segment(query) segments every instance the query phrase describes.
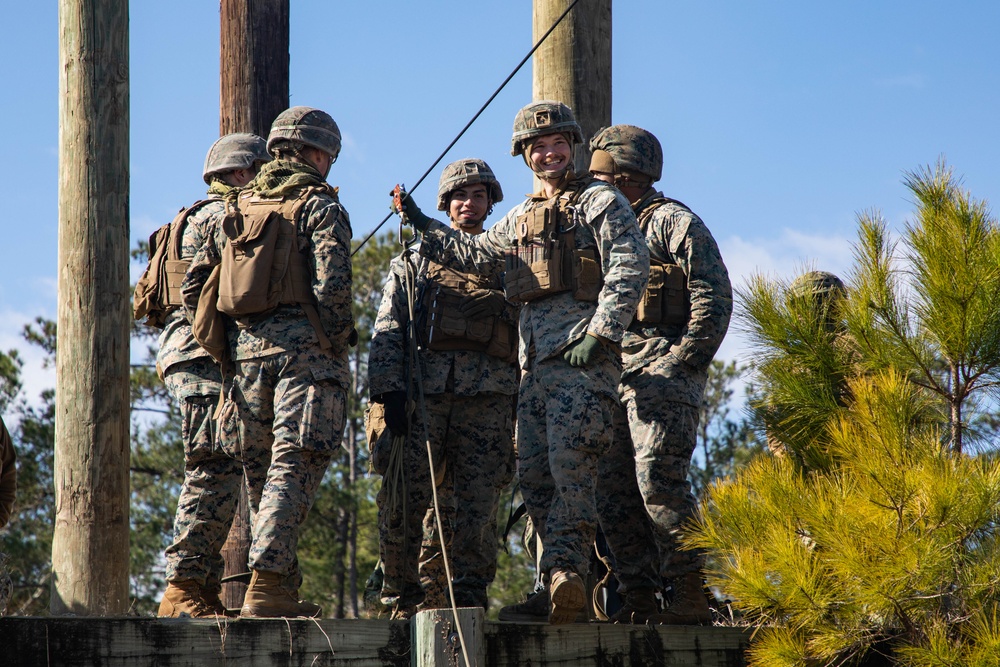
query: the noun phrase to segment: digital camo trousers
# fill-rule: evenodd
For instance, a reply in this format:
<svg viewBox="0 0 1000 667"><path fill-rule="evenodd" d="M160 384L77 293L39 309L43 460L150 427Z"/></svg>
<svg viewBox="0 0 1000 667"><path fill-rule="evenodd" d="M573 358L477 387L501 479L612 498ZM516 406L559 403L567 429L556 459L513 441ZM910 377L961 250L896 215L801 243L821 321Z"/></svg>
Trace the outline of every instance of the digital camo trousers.
<svg viewBox="0 0 1000 667"><path fill-rule="evenodd" d="M486 589L495 576L497 551L496 515L500 492L512 478L514 461L512 415L513 397L494 393L482 393L472 396L437 394L426 397L427 430L439 482L439 503L449 503L442 510L442 523L451 522L445 529L445 539L456 597L461 606L486 605ZM425 538L432 500L431 477L422 422L422 410L415 411L413 432L403 449L406 480L406 511L390 502L390 489L385 479L377 497L380 547L385 576L382 597L387 603L397 600L402 606L419 603L423 597L421 583L434 576L434 568L443 577L443 563L434 555L441 545ZM446 590L445 581L438 584L437 591ZM425 563L424 572L418 570L421 560ZM429 606L438 600L427 600Z"/></svg>
<svg viewBox="0 0 1000 667"><path fill-rule="evenodd" d="M166 370L164 382L181 411L185 463L184 478L178 499L172 542L165 552L167 581L194 580L211 588L217 586L222 576L224 564L220 553L232 524L238 493L243 480L243 472L240 462L227 453L218 441L213 414L220 397L221 379L217 365L208 357L175 363Z"/></svg>
<svg viewBox="0 0 1000 667"><path fill-rule="evenodd" d="M331 380L315 378L310 368L324 366L312 363L312 354L324 354L317 349L313 352L284 352L258 359L238 361L232 379L227 374L228 398L219 422L225 442L236 441L247 481L249 503L252 517L249 567L254 570L278 573L284 576L283 586L297 592L302 580L296 553L300 530L314 501L316 493L335 450L340 445L345 424L346 391Z"/></svg>
<svg viewBox="0 0 1000 667"><path fill-rule="evenodd" d="M663 585L699 568L702 562L701 553L679 549L678 538L682 524L692 516L695 504L688 478L691 459L696 443L699 414L697 407L671 400L662 375L656 372L655 364L628 378L622 386L622 401L616 412L614 423L614 444L601 462L598 489L598 507L602 527L615 559L615 573L622 585L622 591L632 588Z"/></svg>
<svg viewBox="0 0 1000 667"><path fill-rule="evenodd" d="M546 575L555 567L572 570L583 576L587 571L598 522L595 501L598 461L611 445L611 422L620 376L620 366L610 356L602 355L601 360L587 368L573 368L559 356L536 363L522 375L517 410L518 473L521 491L530 517L543 545L541 570Z"/></svg>

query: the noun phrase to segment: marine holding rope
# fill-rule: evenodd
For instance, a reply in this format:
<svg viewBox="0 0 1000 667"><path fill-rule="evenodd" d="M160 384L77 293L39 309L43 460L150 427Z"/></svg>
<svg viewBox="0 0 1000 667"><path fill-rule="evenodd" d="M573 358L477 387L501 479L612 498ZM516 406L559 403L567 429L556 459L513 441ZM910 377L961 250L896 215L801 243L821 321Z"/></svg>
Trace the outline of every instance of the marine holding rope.
<svg viewBox="0 0 1000 667"><path fill-rule="evenodd" d="M445 570L432 507L432 480L438 490L438 501L456 603L460 607L487 606L487 588L495 576L497 555L496 513L501 490L512 480L514 468L513 413L517 383L516 353L518 305L505 301L501 283L502 262L494 262L492 270L480 275L448 268L408 250L392 261L375 324L369 358L369 381L374 422L382 412L390 433L379 438L374 457L376 469L385 476L377 499L381 559L384 572L382 601L392 607L392 619L409 619L416 609L450 607ZM468 235L482 235L486 217L503 197L501 187L489 166L480 159L463 159L447 165L440 176L437 208L448 213L452 229ZM393 488L395 478L386 472L393 439L400 448L406 472L404 488ZM414 340L409 339L410 300L414 307ZM417 387L409 386L411 414L407 411L408 382L422 382L422 399ZM426 446L429 440L435 470L432 479ZM419 365L419 373L411 367L414 359Z"/></svg>
<svg viewBox="0 0 1000 667"><path fill-rule="evenodd" d="M500 261L504 262L506 300L522 303L519 325L519 362L522 370L517 407L518 478L529 516L541 536L543 587L519 607L528 607L535 619L557 624L574 622L586 604L585 576L597 525L595 494L598 461L611 444L610 428L621 374L620 343L646 285L649 271L649 252L628 201L613 186L573 172L573 148L583 142L582 131L569 107L558 101L541 101L524 106L515 117L511 155L522 157L542 186L482 235L467 236L423 215L411 198L403 198L404 213L413 226L424 233L419 254L460 270L489 274Z"/></svg>

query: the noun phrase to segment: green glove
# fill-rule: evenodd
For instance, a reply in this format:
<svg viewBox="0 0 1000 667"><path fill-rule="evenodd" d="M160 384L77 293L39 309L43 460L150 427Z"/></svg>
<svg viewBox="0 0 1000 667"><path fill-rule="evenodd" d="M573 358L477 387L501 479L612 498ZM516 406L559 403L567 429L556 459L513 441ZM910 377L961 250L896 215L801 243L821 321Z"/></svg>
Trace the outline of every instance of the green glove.
<svg viewBox="0 0 1000 667"><path fill-rule="evenodd" d="M474 291L469 295L463 298L459 304L459 311L469 319L476 320L491 316L496 316L501 313L506 303L502 291L498 290L479 289Z"/></svg>
<svg viewBox="0 0 1000 667"><path fill-rule="evenodd" d="M403 213L405 213L405 221L419 231L425 231L429 225L431 218L423 214L410 195L404 191L401 191L400 196L402 203ZM393 213L400 214L394 198L391 207ZM390 192L390 197L394 194Z"/></svg>
<svg viewBox="0 0 1000 667"><path fill-rule="evenodd" d="M597 359L603 348L602 342L597 338L589 334L583 336L580 340L567 349L563 356L566 361L573 367L583 367L592 365Z"/></svg>

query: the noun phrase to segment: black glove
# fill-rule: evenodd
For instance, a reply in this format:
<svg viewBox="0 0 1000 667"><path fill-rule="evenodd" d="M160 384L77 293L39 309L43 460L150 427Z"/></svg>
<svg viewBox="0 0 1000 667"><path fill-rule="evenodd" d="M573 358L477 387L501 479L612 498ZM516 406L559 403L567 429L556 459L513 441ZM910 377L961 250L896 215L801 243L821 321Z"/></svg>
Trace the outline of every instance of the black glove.
<svg viewBox="0 0 1000 667"><path fill-rule="evenodd" d="M410 224L416 229L420 231L425 231L429 225L431 218L423 214L410 195L403 190L399 192L406 223ZM390 192L390 196L394 196L391 206L392 211L397 214L401 213L396 204L395 196L395 192Z"/></svg>
<svg viewBox="0 0 1000 667"><path fill-rule="evenodd" d="M390 391L381 395L382 402L384 406L384 418L387 426L394 435L406 435L408 428L408 418L406 400L406 392L402 391Z"/></svg>
<svg viewBox="0 0 1000 667"><path fill-rule="evenodd" d="M491 316L497 316L502 312L506 302L501 290L478 289L462 299L459 304L459 311L469 319L475 320Z"/></svg>
<svg viewBox="0 0 1000 667"><path fill-rule="evenodd" d="M603 345L599 339L590 335L585 335L568 349L563 356L566 361L573 367L582 367L589 366L595 362L603 349Z"/></svg>

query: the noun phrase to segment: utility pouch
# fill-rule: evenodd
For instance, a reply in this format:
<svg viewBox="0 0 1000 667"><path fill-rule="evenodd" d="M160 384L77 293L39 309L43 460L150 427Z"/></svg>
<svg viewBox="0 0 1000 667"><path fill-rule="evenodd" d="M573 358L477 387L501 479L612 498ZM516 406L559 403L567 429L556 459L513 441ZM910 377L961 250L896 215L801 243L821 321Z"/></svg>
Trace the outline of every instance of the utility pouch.
<svg viewBox="0 0 1000 667"><path fill-rule="evenodd" d="M485 351L490 339L493 329L495 317L489 317L476 320L471 320L461 316L459 306L465 294L452 288L437 286L431 296L427 314L428 322L428 348L437 351L468 350Z"/></svg>
<svg viewBox="0 0 1000 667"><path fill-rule="evenodd" d="M574 249L573 254L574 259L573 266L573 283L575 287L573 296L576 300L593 302L597 300L603 285L603 277L596 251L590 247L583 249Z"/></svg>
<svg viewBox="0 0 1000 667"><path fill-rule="evenodd" d="M192 333L197 342L220 364L227 356L228 349L224 319L217 309L220 270L221 266L216 266L211 273L200 294L197 308L192 325Z"/></svg>
<svg viewBox="0 0 1000 667"><path fill-rule="evenodd" d="M264 312L277 306L281 297L280 284L288 265L288 258L291 247L292 235L281 235L281 225L286 222L277 210L272 210L262 216L242 216L238 210L227 212L221 227L229 240L222 253L219 292L219 310L234 317Z"/></svg>

